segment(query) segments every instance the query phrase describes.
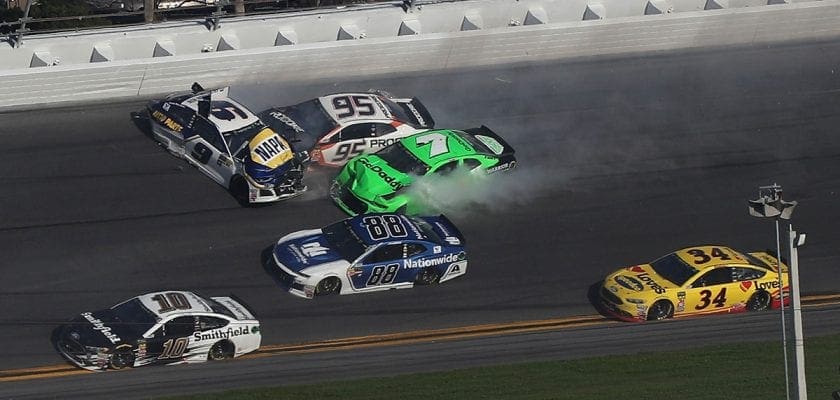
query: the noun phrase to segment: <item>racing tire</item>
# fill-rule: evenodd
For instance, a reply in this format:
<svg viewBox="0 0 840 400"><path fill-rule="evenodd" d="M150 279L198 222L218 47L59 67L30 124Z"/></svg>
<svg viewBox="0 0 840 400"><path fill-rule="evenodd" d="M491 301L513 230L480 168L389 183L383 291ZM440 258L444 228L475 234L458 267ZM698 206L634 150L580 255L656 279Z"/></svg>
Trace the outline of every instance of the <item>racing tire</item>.
<svg viewBox="0 0 840 400"><path fill-rule="evenodd" d="M315 289L315 296L323 296L335 294L339 293L341 287L341 283L338 277L328 277L321 280L317 285Z"/></svg>
<svg viewBox="0 0 840 400"><path fill-rule="evenodd" d="M217 361L222 360L229 359L234 357L235 349L233 343L227 340L223 340L215 343L210 349L208 353L208 361Z"/></svg>
<svg viewBox="0 0 840 400"><path fill-rule="evenodd" d="M437 269L433 267L427 267L418 271L418 272L415 278L415 284L420 285L431 285L437 283L440 277Z"/></svg>
<svg viewBox="0 0 840 400"><path fill-rule="evenodd" d="M249 190L247 182L242 177L237 175L231 179L229 190L232 196L236 199L239 204L243 206L247 206L250 204L249 199Z"/></svg>
<svg viewBox="0 0 840 400"><path fill-rule="evenodd" d="M771 300L771 296L768 292L763 290L759 290L754 293L748 300L746 304L747 311L761 311L766 310L770 308Z"/></svg>
<svg viewBox="0 0 840 400"><path fill-rule="evenodd" d="M654 303L648 310L647 319L649 321L657 321L667 319L673 317L674 310L674 306L670 301L666 300L659 300Z"/></svg>
<svg viewBox="0 0 840 400"><path fill-rule="evenodd" d="M123 347L115 350L110 359L110 365L112 369L117 370L123 369L127 367L133 367L135 359L135 355L130 347Z"/></svg>

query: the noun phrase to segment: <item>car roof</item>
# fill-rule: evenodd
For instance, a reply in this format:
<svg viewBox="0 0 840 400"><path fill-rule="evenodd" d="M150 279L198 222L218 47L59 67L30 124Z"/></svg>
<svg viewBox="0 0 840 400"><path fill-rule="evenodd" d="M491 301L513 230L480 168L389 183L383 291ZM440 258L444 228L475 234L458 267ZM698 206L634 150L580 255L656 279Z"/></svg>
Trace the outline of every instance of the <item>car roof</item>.
<svg viewBox="0 0 840 400"><path fill-rule="evenodd" d="M228 96L229 87L202 92L183 101L182 104L197 112L200 98L210 93L211 109L217 112L211 112L208 118L222 133L233 131L250 125L261 120L257 116L246 107Z"/></svg>
<svg viewBox="0 0 840 400"><path fill-rule="evenodd" d="M429 241L429 237L424 233L416 222L411 218L401 214L383 213L377 214L366 214L358 215L349 219L350 226L359 238L368 246L375 244L386 242L391 242L397 240L408 240ZM386 224L388 218L397 218L402 222L406 229L406 235L397 237L388 235L386 238L374 238L368 228L368 222L370 218L379 218L386 219Z"/></svg>
<svg viewBox="0 0 840 400"><path fill-rule="evenodd" d="M339 93L322 96L318 98L323 108L332 119L341 123L356 120L376 120L391 121L396 120L405 122L395 116L393 111L383 102L379 96L371 93L353 92L347 93ZM363 114L359 113L359 105L346 102L351 98L362 97L370 99L372 107L370 107L371 113L367 113ZM365 105L361 107L367 109Z"/></svg>
<svg viewBox="0 0 840 400"><path fill-rule="evenodd" d="M758 265L751 261L749 257L738 251L727 246L715 245L704 245L700 246L694 246L678 250L674 252L680 259L688 265L700 271L724 265L751 265L762 268L767 269L766 266Z"/></svg>
<svg viewBox="0 0 840 400"><path fill-rule="evenodd" d="M462 131L449 129L439 129L421 132L404 138L400 141L407 150L416 157L427 164L433 167L445 161L455 158L471 155L490 155L480 151L468 140L468 133ZM432 153L433 140L429 140L431 135L442 135L446 141L446 145L445 150L437 154Z"/></svg>
<svg viewBox="0 0 840 400"><path fill-rule="evenodd" d="M165 291L148 293L137 297L141 304L160 319L168 318L174 315L180 315L198 313L210 313L215 314L207 300L196 294L188 291ZM172 298L182 299L186 299L187 303L175 303L179 301ZM164 308L168 304L170 308Z"/></svg>

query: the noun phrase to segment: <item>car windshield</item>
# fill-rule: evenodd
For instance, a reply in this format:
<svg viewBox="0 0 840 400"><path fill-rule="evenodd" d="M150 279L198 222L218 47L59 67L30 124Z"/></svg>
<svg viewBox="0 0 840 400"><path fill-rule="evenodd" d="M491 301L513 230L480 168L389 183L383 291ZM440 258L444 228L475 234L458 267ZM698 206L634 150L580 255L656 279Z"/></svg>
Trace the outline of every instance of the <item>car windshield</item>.
<svg viewBox="0 0 840 400"><path fill-rule="evenodd" d="M417 225L428 240L432 241L439 244L443 244L443 241L433 228L427 221L422 219L423 218L410 217L411 221Z"/></svg>
<svg viewBox="0 0 840 400"><path fill-rule="evenodd" d="M429 168L429 166L415 156L405 148L402 142L397 142L379 151L375 154L387 162L389 166L399 171L407 174L411 174L419 176L425 175Z"/></svg>
<svg viewBox="0 0 840 400"><path fill-rule="evenodd" d="M363 241L359 238L350 225L349 220L344 220L330 225L322 229L323 232L331 248L335 250L347 261L352 262L362 255L367 248Z"/></svg>
<svg viewBox="0 0 840 400"><path fill-rule="evenodd" d="M228 144L229 148L232 153L236 153L243 145L249 141L266 127L261 121L258 121L239 129L227 132L225 132L223 136Z"/></svg>
<svg viewBox="0 0 840 400"><path fill-rule="evenodd" d="M225 315L232 318L237 319L233 314L228 308L214 300L209 298L202 299L207 302L211 309L216 313Z"/></svg>
<svg viewBox="0 0 840 400"><path fill-rule="evenodd" d="M157 318L155 314L142 305L141 301L136 298L120 304L112 308L114 316L113 320L118 323L118 329L124 332L129 331L138 337L142 335L154 326L157 322Z"/></svg>
<svg viewBox="0 0 840 400"><path fill-rule="evenodd" d="M698 270L684 262L675 252L657 259L650 264L656 273L671 282L679 286L681 286L690 278L696 274Z"/></svg>

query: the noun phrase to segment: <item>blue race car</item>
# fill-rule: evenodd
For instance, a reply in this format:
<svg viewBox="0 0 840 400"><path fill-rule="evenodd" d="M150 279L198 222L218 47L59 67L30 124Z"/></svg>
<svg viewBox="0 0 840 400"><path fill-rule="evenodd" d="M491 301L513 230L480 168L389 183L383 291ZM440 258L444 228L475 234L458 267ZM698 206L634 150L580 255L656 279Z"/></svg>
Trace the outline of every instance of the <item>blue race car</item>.
<svg viewBox="0 0 840 400"><path fill-rule="evenodd" d="M330 294L352 294L390 289L410 288L416 285L427 285L447 281L466 273L467 263L464 240L459 230L444 215L436 216L417 217L390 213L360 215L334 223L321 229L303 230L283 236L273 248L273 268L278 278L292 294L306 298Z"/></svg>

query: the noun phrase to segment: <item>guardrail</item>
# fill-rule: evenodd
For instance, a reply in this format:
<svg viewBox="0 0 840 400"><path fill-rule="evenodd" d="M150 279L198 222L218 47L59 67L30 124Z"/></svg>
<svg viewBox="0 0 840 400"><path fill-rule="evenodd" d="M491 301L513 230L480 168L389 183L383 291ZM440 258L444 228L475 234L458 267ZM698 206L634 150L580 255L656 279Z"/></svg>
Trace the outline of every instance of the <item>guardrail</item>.
<svg viewBox="0 0 840 400"><path fill-rule="evenodd" d="M186 88L196 79L209 87L247 82L302 82L326 79L348 79L385 74L407 74L417 71L435 71L507 63L519 63L585 56L608 55L687 48L835 37L840 36L840 0L829 0L757 7L709 8L709 4L724 0L675 0L669 3L637 0L619 0L595 4L582 0L488 0L425 4L406 10L394 3L340 10L297 13L293 15L232 19L213 32L197 22L181 22L116 31L81 32L27 40L24 47L0 49L0 64L8 61L7 54L24 55L24 67L0 69L0 107L112 98L148 97ZM67 54L67 58L56 64L58 54ZM634 16L610 17L626 13ZM652 10L650 4L663 9Z"/></svg>

